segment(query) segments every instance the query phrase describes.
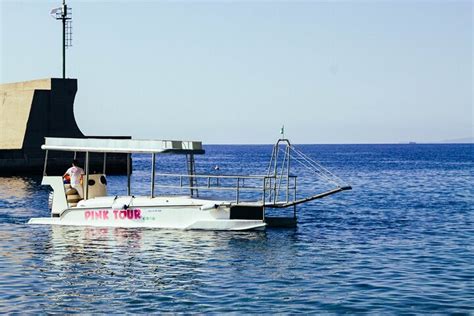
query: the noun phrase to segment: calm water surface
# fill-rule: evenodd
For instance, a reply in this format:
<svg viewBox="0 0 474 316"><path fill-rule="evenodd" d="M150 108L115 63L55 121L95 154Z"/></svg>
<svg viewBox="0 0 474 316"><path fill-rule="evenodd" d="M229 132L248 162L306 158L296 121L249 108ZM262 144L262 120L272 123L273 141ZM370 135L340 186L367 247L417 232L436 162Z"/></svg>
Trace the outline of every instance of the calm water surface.
<svg viewBox="0 0 474 316"><path fill-rule="evenodd" d="M40 178L0 178L0 312L56 313L131 312L187 312L310 313L319 312L342 313L372 312L393 313L474 313L474 145L305 145L298 147L351 183L353 190L307 204L298 209L299 225L294 229L269 229L264 232L214 232L137 229L60 227L24 225L30 217L48 216L47 203L48 188L40 186ZM199 172L211 172L215 163L219 164L222 173L263 173L271 151L271 146L207 146L207 155L198 158ZM136 156L132 186L135 194L149 190L148 157ZM114 194L124 194L125 177L111 175L109 190ZM158 161L159 168L177 169L183 162L161 157ZM316 184L303 180L300 185L301 194L311 192Z"/></svg>

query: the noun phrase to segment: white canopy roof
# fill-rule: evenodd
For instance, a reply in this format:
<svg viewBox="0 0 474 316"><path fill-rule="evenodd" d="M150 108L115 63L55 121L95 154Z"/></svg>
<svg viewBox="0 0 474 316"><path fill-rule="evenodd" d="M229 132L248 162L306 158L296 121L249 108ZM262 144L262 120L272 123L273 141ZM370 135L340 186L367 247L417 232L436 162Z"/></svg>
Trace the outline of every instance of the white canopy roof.
<svg viewBox="0 0 474 316"><path fill-rule="evenodd" d="M114 139L86 138L57 138L45 137L45 144L40 147L44 150L68 151L85 152L118 153L163 153L186 154L203 154L202 143L195 141L158 140Z"/></svg>

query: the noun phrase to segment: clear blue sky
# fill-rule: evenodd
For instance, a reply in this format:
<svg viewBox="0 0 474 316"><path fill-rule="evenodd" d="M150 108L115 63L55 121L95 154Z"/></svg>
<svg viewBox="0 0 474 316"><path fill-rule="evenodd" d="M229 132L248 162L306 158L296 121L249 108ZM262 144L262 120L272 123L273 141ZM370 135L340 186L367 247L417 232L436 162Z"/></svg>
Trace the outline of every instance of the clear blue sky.
<svg viewBox="0 0 474 316"><path fill-rule="evenodd" d="M471 1L355 1L345 2L291 1L173 2L147 1L94 2L69 0L69 4L73 9L73 47L68 50L68 77L80 79L75 111L78 123L83 132L90 135L131 135L138 138L200 139L207 143L272 143L279 135L280 125L285 124L287 136L297 143L395 143L409 140L424 142L473 136L473 5ZM49 11L62 1L0 1L1 19L0 26L1 64L0 79L2 83L61 76L61 23L49 17Z"/></svg>

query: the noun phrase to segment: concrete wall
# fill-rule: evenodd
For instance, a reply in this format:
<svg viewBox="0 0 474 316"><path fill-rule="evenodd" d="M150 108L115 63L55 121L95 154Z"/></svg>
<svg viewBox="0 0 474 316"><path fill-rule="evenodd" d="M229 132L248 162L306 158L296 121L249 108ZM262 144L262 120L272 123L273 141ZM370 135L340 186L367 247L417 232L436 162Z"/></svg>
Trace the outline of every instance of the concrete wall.
<svg viewBox="0 0 474 316"><path fill-rule="evenodd" d="M76 124L73 109L74 100L77 90L77 79L57 79L45 79L0 85L0 175L41 174L43 170L43 165L45 152L39 148L44 142L44 137L62 137L81 138L85 137ZM55 173L59 173L69 166L72 158L71 153L50 153L52 158L48 166L48 170ZM109 155L107 161L109 173L126 173L126 160L125 155ZM98 169L102 162L99 158L92 160L92 168ZM116 137L120 138L131 138L129 137Z"/></svg>
<svg viewBox="0 0 474 316"><path fill-rule="evenodd" d="M37 89L45 89L50 90L50 79L38 80L19 83L8 84L0 85L0 149L22 149L29 117L36 88Z"/></svg>

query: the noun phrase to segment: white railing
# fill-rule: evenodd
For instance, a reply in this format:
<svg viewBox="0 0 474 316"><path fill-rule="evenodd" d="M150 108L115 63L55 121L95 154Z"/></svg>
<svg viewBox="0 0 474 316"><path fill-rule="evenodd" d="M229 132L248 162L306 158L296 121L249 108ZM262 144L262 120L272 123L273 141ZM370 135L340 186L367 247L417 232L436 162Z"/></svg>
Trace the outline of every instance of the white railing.
<svg viewBox="0 0 474 316"><path fill-rule="evenodd" d="M296 181L297 177L291 175L288 177L292 181L286 181L284 190L281 190L281 176L249 175L200 175L178 174L156 173L156 179L155 188L170 189L182 189L202 191L235 191L235 203L240 203L249 202L248 200L244 201L242 199L243 192L250 192L257 193L252 195L253 201L263 202L264 205L271 206L296 200L296 192L297 188ZM165 182L165 184L159 184Z"/></svg>

